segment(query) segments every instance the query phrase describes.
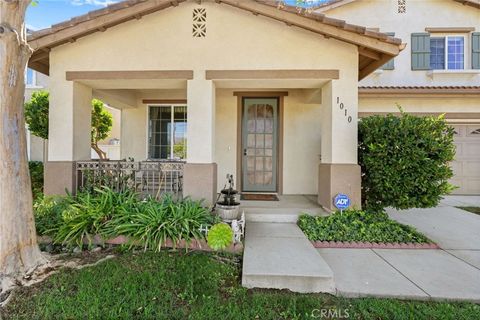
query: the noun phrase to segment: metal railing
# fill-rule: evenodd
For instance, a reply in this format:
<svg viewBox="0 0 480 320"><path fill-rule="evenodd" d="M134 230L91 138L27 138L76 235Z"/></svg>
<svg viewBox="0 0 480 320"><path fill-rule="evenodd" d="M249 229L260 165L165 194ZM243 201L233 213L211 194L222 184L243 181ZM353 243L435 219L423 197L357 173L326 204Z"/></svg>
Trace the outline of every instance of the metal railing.
<svg viewBox="0 0 480 320"><path fill-rule="evenodd" d="M105 186L109 187L119 192L130 189L135 191L143 198L150 196L158 199L164 194L168 193L177 199L181 199L183 196L182 192L183 188L183 176L184 162L178 161L142 161L138 162L134 161L76 161L76 172L77 190L91 190L96 187Z"/></svg>

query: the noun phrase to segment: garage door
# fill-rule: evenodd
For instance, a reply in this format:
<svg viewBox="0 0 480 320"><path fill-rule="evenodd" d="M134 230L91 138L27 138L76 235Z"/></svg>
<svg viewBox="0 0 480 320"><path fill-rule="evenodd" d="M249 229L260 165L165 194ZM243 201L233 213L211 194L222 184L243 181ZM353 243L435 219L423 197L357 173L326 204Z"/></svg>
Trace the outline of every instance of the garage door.
<svg viewBox="0 0 480 320"><path fill-rule="evenodd" d="M480 194L480 124L470 124L468 125L454 125L455 131L455 136L454 140L456 147L456 153L455 160L452 164L452 168L454 172L454 176L451 183L459 187L458 189L454 190L453 194Z"/></svg>

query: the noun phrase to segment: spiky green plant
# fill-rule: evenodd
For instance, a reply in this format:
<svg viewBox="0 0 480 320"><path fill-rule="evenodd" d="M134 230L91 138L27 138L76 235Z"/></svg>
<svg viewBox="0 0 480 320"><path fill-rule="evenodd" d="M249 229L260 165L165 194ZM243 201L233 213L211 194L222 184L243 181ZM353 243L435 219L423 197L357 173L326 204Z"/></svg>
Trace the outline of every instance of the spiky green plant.
<svg viewBox="0 0 480 320"><path fill-rule="evenodd" d="M215 250L223 250L232 244L233 240L233 231L231 227L227 224L223 223L216 223L209 231L207 237L209 247Z"/></svg>
<svg viewBox="0 0 480 320"><path fill-rule="evenodd" d="M203 235L200 229L202 225L210 225L212 220L212 214L198 201L194 201L188 198L181 201L175 202L172 197L167 195L163 197L160 202L153 199L148 199L140 204L135 211L114 217L111 222L114 234L128 236L132 241L131 245L137 244L141 244L145 250L150 249L156 251L160 251L162 247L169 238L172 241L174 246L181 240L185 240L188 244L192 239L201 239Z"/></svg>
<svg viewBox="0 0 480 320"><path fill-rule="evenodd" d="M63 220L57 231L54 239L56 243L61 243L65 245L76 245L81 246L86 238L90 243L92 235L99 234L104 235L109 233L108 223L115 215L130 211L134 209L138 201L135 193L128 191L118 193L107 187L97 188L93 193L82 192L78 194L67 208L63 210L62 217Z"/></svg>

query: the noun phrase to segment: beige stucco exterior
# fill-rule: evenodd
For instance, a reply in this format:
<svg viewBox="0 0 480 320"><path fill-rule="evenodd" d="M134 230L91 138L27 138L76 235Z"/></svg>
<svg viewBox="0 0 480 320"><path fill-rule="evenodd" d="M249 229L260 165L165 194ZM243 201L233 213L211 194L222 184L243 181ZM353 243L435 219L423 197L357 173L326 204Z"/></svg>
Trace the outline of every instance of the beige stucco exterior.
<svg viewBox="0 0 480 320"><path fill-rule="evenodd" d="M229 172L237 176L237 134L238 116L236 91L288 91L288 96L284 97L283 118L283 194L316 194L318 190L318 163L356 164L357 117L358 51L356 46L291 26L235 8L210 2L201 3L189 2L174 8L169 8L80 39L75 42L53 48L50 54L51 102L49 161L72 161L89 159L88 140L85 133L89 124L86 104L88 99L101 93L106 102L121 110L121 158L147 159L147 104L142 103L143 99L187 99L188 112L187 162L194 164L217 164L217 188L223 187L225 175ZM259 70L339 70L339 79L299 79L283 80L267 79L253 80L205 79L205 70ZM102 71L131 70L193 70L193 79L161 80L91 80L66 81L66 71ZM203 38L192 38L192 10L198 7L207 8L207 36ZM346 107L341 111L340 103Z"/></svg>
<svg viewBox="0 0 480 320"><path fill-rule="evenodd" d="M357 0L324 12L328 16L345 20L357 24L372 28L378 28L383 32L393 32L408 46L395 59L395 69L374 73L360 82L360 86L404 86L413 85L417 86L462 85L480 85L480 74L464 72L436 73L432 76L429 71L424 70L416 71L411 70L410 54L411 44L411 34L425 32L425 28L440 27L446 28L461 27L473 27L478 33L480 29L480 10L451 0L421 0L407 1L406 13L398 13L398 0ZM460 33L465 36L465 53L471 52L469 33ZM471 69L470 55L466 53L465 58L466 69ZM431 36L441 36L447 34L455 34L455 31L450 33L436 33Z"/></svg>
<svg viewBox="0 0 480 320"><path fill-rule="evenodd" d="M376 28L383 32L393 32L407 44L407 49L403 50L394 60L394 70L378 70L361 81L358 85L375 87L390 86L398 87L405 86L415 87L422 86L436 87L455 86L467 86L476 87L480 86L480 70L472 70L471 58L472 32L480 32L480 10L451 0L436 0L406 1L406 13L398 13L398 2L393 0L359 0L345 2L344 6L339 2L336 7L330 10L322 10L325 15ZM480 194L480 162L478 157L480 148L480 137L472 132L480 126L480 93L460 94L454 92L450 94L430 92L429 94L416 94L412 89L410 93L370 94L360 94L359 99L359 111L361 115L369 115L375 113L398 112L397 103L407 112L423 114L428 113L447 113L447 120L456 128L455 142L457 149L456 160L451 164L455 175L451 183L459 187L453 191L458 194ZM411 34L426 32L434 28L443 28L451 31L429 33L431 37L464 36L464 70L411 70ZM456 27L467 31L456 32Z"/></svg>

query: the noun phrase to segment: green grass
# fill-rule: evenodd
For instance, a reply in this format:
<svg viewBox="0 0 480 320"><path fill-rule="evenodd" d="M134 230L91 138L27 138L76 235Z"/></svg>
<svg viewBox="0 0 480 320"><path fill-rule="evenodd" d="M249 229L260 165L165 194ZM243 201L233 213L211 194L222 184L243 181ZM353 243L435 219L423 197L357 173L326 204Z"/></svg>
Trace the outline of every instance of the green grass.
<svg viewBox="0 0 480 320"><path fill-rule="evenodd" d="M313 319L312 314L318 318L321 309L341 311L344 317L347 311L351 319L480 319L480 306L469 303L452 303L418 302L383 299L348 299L319 294L295 294L287 291L259 290L246 290L240 286L240 263L238 256L223 256L219 258L212 254L193 252L189 254L163 251L159 253L124 253L115 258L94 266L78 270L67 269L32 287L19 289L4 312L4 319L213 319L241 320L246 319Z"/></svg>
<svg viewBox="0 0 480 320"><path fill-rule="evenodd" d="M480 207L466 206L461 206L457 207L457 208L467 211L472 212L470 213L480 214Z"/></svg>
<svg viewBox="0 0 480 320"><path fill-rule="evenodd" d="M319 216L315 217L308 215L303 215L299 217L298 224L310 241L345 241L350 242L354 241L361 242L390 243L429 243L433 242L412 227L402 224L390 219L385 212L370 212L358 210L347 210L342 213L337 212L325 217Z"/></svg>

